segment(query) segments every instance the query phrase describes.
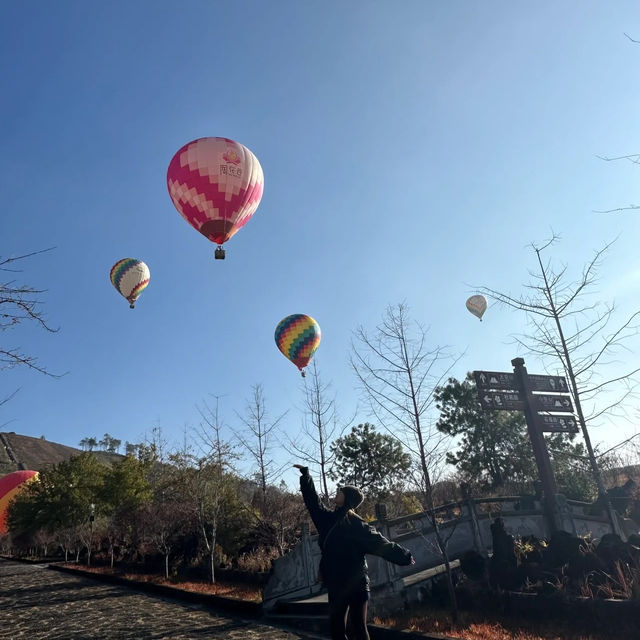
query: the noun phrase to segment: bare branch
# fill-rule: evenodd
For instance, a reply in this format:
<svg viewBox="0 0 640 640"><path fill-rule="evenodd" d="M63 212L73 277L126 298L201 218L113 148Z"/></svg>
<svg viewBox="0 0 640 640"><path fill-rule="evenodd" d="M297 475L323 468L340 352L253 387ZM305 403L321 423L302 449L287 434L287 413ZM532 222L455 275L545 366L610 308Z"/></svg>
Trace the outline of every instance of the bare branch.
<svg viewBox="0 0 640 640"><path fill-rule="evenodd" d="M19 285L13 280L0 283L0 332L8 331L17 327L24 321L34 322L47 331L55 333L58 329L53 328L48 325L40 308L42 301L37 297L45 291L25 285ZM36 358L21 352L19 347L11 347L4 345L0 347L0 369L24 366L49 376L58 378L65 374L56 375L51 373L44 367L38 364ZM17 273L21 270L9 268L7 265L50 251L54 247L47 249L33 252L15 257L0 259L0 272Z"/></svg>
<svg viewBox="0 0 640 640"><path fill-rule="evenodd" d="M603 214L613 213L618 212L625 211L636 210L640 209L640 205L630 204L630 205L607 210L593 210L594 213Z"/></svg>
<svg viewBox="0 0 640 640"><path fill-rule="evenodd" d="M6 271L16 273L20 272L22 270L7 269L5 265L15 262L54 250L57 247L53 246L42 250L39 250L25 254L17 256L13 256L5 259L0 258L0 271Z"/></svg>
<svg viewBox="0 0 640 640"><path fill-rule="evenodd" d="M618 444L603 452L598 454L597 457L602 457L623 446L627 444L636 438L640 436L640 433L636 433Z"/></svg>

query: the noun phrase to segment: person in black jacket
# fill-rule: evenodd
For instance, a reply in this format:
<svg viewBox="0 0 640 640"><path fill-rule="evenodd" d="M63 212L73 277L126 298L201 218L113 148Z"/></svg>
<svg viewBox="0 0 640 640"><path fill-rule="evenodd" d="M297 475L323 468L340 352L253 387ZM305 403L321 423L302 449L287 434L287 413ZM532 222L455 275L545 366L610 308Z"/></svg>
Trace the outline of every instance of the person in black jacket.
<svg viewBox="0 0 640 640"><path fill-rule="evenodd" d="M346 620L349 613L355 634L354 640L369 640L366 623L369 594L369 579L365 554L373 554L399 565L409 565L415 562L410 552L399 545L388 540L359 517L354 511L363 501L363 495L357 487L343 486L337 490L334 510L330 510L320 502L308 468L301 465L293 465L301 471L300 484L303 499L319 535L318 542L322 552L319 574L319 578L328 591L331 633L332 640L346 640Z"/></svg>

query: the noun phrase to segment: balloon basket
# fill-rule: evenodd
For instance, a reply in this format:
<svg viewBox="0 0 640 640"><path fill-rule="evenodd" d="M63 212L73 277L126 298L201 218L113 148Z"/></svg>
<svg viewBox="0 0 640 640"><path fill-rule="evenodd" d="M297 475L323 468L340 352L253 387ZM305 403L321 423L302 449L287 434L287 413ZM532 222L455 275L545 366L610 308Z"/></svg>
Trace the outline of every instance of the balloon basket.
<svg viewBox="0 0 640 640"><path fill-rule="evenodd" d="M306 372L302 370L301 371L301 375L304 379L306 376Z"/></svg>
<svg viewBox="0 0 640 640"><path fill-rule="evenodd" d="M217 247L215 251L214 256L216 260L224 260L225 258L225 250L220 246L218 247Z"/></svg>
<svg viewBox="0 0 640 640"><path fill-rule="evenodd" d="M134 309L134 303L130 303L130 309Z"/></svg>

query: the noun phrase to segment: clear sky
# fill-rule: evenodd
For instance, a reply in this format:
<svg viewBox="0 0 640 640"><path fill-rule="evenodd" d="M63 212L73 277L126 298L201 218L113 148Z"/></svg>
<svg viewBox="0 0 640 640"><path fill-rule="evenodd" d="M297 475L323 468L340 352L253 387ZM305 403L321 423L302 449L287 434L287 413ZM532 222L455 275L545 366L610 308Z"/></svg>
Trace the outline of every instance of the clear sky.
<svg viewBox="0 0 640 640"><path fill-rule="evenodd" d="M183 427L199 422L195 404L212 394L223 395L222 411L233 426L253 383L263 383L272 415L291 409L283 424L292 435L300 428L301 380L297 370L275 349L273 329L289 313L308 313L319 321L324 337L316 357L325 381L331 381L343 416L354 413L359 397L347 360L352 331L360 324L373 328L388 304L406 300L414 318L431 327L432 341L466 353L453 373L459 377L474 369L508 370L518 351L508 336L524 328L524 317L495 305L480 324L463 307L475 284L518 293L533 262L526 244L544 239L552 228L564 237L553 255L577 270L602 243L620 236L602 270L601 299L616 299L622 314L638 309L640 213L601 215L593 212L640 201L640 169L629 163L606 163L596 157L640 152L640 47L622 34L640 39L640 9L636 1L406 1L398 2L216 1L0 2L0 191L4 205L0 225L0 254L7 257L53 246L57 249L24 262L23 280L47 291L44 310L57 335L24 326L2 335L2 345L21 346L54 372L69 372L55 380L21 368L1 373L0 392L21 391L0 410L2 428L76 446L82 437L108 433L123 440L138 441L157 423L172 440L181 440ZM248 146L259 158L265 174L264 198L252 220L228 245L226 261L213 261L213 246L182 220L169 199L164 176L171 157L186 142L202 136L228 136ZM132 312L109 283L109 268L120 257L139 257L151 267L151 283ZM594 440L613 444L636 431L635 425L619 421L593 430ZM613 367L637 363L637 342ZM526 360L531 373L543 369L533 358ZM369 418L362 401L357 420Z"/></svg>

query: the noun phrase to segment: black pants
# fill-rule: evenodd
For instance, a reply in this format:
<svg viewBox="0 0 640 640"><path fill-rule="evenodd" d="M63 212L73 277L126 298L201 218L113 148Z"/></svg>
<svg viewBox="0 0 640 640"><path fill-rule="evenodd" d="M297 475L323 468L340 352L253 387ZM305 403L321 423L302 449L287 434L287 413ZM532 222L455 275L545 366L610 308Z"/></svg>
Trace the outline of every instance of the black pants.
<svg viewBox="0 0 640 640"><path fill-rule="evenodd" d="M332 640L369 640L369 636L366 625L369 591L359 590L358 591L345 594L341 593L329 592L329 611ZM351 629L352 634L347 638L346 631L347 616L349 616Z"/></svg>

